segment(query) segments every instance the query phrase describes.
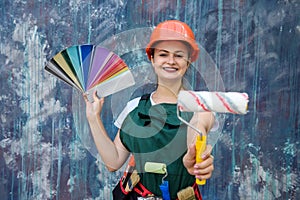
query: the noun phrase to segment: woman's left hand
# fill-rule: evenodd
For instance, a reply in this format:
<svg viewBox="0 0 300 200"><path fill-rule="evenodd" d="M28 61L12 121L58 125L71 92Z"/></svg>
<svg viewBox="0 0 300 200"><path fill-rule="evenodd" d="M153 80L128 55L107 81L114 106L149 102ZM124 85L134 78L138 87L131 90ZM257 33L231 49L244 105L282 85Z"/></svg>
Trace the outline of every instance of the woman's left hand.
<svg viewBox="0 0 300 200"><path fill-rule="evenodd" d="M187 170L191 175L195 175L196 178L201 180L205 180L210 178L214 169L214 165L213 164L214 158L211 154L212 148L209 144L206 149L202 154L202 158L204 160L200 163L196 163L196 151L195 144L191 144L189 147L187 152L183 159L184 166L185 166Z"/></svg>

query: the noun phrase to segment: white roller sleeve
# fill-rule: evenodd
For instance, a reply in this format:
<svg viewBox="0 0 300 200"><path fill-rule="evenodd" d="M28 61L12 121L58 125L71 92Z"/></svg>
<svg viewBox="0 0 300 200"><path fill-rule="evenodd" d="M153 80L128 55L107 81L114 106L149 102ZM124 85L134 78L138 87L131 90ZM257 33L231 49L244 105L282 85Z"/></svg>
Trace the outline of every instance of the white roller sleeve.
<svg viewBox="0 0 300 200"><path fill-rule="evenodd" d="M248 109L248 93L228 92L219 92L197 91L180 91L178 98L178 109L183 112L202 112L209 111L223 113L242 114L246 114Z"/></svg>

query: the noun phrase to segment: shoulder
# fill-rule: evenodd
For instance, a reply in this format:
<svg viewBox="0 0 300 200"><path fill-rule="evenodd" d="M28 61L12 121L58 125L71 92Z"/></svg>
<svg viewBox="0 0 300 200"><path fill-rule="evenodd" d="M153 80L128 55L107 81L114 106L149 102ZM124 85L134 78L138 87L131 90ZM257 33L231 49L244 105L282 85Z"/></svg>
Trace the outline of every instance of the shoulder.
<svg viewBox="0 0 300 200"><path fill-rule="evenodd" d="M141 98L142 97L137 97L131 100L127 103L125 108L123 109L127 109L131 111L132 110L137 107L138 104Z"/></svg>
<svg viewBox="0 0 300 200"><path fill-rule="evenodd" d="M138 97L136 98L135 98L131 100L127 103L125 107L116 120L114 124L116 127L120 128L124 120L131 111L135 109L138 105L141 98L142 97Z"/></svg>

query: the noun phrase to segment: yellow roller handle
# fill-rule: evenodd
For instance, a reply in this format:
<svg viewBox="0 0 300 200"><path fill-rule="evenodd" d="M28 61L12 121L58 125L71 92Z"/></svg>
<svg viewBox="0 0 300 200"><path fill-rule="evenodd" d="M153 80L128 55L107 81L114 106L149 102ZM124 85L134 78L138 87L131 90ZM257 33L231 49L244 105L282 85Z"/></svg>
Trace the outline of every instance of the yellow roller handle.
<svg viewBox="0 0 300 200"><path fill-rule="evenodd" d="M205 151L206 147L206 135L201 135L203 136L198 135L197 137L196 144L196 163L199 163L203 161L201 155L202 157L202 153ZM202 180L196 179L196 183L199 185L205 185L206 181L207 180Z"/></svg>

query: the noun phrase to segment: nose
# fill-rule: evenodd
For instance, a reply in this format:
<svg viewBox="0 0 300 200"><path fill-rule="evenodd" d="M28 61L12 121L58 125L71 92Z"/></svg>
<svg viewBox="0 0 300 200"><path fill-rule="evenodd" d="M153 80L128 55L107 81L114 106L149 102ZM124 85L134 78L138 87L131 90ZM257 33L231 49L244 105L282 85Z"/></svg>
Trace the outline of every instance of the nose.
<svg viewBox="0 0 300 200"><path fill-rule="evenodd" d="M169 54L168 59L168 63L170 64L174 64L175 62L175 58L174 54L170 53L172 54Z"/></svg>

